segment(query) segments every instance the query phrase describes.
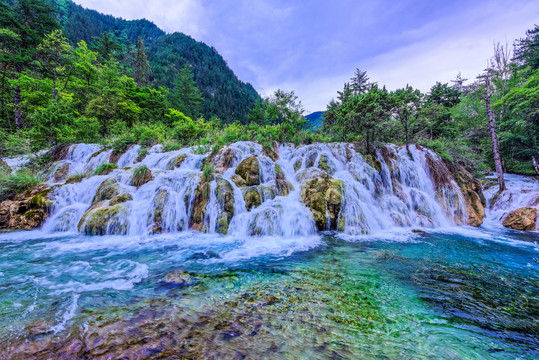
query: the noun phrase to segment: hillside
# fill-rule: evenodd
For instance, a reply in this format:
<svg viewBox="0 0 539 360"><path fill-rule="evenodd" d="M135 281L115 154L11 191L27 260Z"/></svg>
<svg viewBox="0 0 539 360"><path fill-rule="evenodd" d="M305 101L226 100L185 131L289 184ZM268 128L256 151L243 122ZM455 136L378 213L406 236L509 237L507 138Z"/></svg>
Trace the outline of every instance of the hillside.
<svg viewBox="0 0 539 360"><path fill-rule="evenodd" d="M136 42L139 37L143 39L151 69L149 79L154 87L162 86L172 89L182 67L187 64L193 72L196 85L201 91L204 99L203 108L203 114L206 119L216 116L227 123L238 120L244 123L248 121L248 112L261 97L252 86L239 80L216 49L194 39L187 35L180 33L167 34L150 21L146 20L136 20L130 21L102 14L94 10L86 9L68 0L55 0L62 15L60 21L64 31L71 43L75 44L81 40L91 44L106 31L117 41L128 50Z"/></svg>
<svg viewBox="0 0 539 360"><path fill-rule="evenodd" d="M314 112L306 116L305 117L307 121L306 128L312 131L317 131L322 129L324 124L324 111L317 111L319 112Z"/></svg>

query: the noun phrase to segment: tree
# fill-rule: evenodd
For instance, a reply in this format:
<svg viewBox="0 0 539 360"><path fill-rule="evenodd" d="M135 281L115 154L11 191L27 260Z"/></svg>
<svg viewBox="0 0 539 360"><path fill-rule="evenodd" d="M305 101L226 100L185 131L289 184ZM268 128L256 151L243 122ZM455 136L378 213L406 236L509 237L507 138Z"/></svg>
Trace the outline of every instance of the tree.
<svg viewBox="0 0 539 360"><path fill-rule="evenodd" d="M196 87L192 72L189 66L186 64L180 71L179 77L174 87L171 102L174 107L175 108L190 118L197 118L200 114L202 108L203 100L200 90Z"/></svg>
<svg viewBox="0 0 539 360"><path fill-rule="evenodd" d="M146 53L143 39L139 37L137 41L136 48L133 61L134 73L134 80L137 85L142 86L146 85L148 76L150 71L150 67Z"/></svg>
<svg viewBox="0 0 539 360"><path fill-rule="evenodd" d="M515 59L524 67L528 66L532 72L533 71L539 68L539 26L535 25L534 29L526 30L526 37L516 41L515 46Z"/></svg>
<svg viewBox="0 0 539 360"><path fill-rule="evenodd" d="M393 114L403 127L405 138L405 143L407 150L409 145L409 131L410 121L418 114L420 107L422 96L421 92L418 90L414 90L411 86L407 85L405 88L396 90L390 94L389 101Z"/></svg>
<svg viewBox="0 0 539 360"><path fill-rule="evenodd" d="M112 37L110 35L106 30L101 36L96 38L97 51L101 57L104 61L108 61L114 57L116 53L122 50L122 46Z"/></svg>
<svg viewBox="0 0 539 360"><path fill-rule="evenodd" d="M249 115L249 122L254 123L260 125L262 125L266 123L266 114L267 104L264 100L260 100L256 102L254 107L250 110Z"/></svg>
<svg viewBox="0 0 539 360"><path fill-rule="evenodd" d="M488 70L483 76L485 82L486 92L486 96L485 100L486 110L488 118L489 128L491 136L492 148L498 181L499 187L499 193L503 192L506 188L504 180L504 175L503 168L499 151L498 147L498 143L496 131L495 126L495 120L492 112L491 101L491 81L489 72Z"/></svg>
<svg viewBox="0 0 539 360"><path fill-rule="evenodd" d="M266 113L271 122L280 124L284 123L292 125L296 133L306 124L306 120L303 114L305 111L301 102L298 98L294 91L287 92L280 89L278 89L274 94L266 100L267 104L268 104Z"/></svg>
<svg viewBox="0 0 539 360"><path fill-rule="evenodd" d="M369 78L366 71L362 71L358 69L357 67L354 75L351 79L351 88L354 95L356 95L365 94L373 84L369 82Z"/></svg>
<svg viewBox="0 0 539 360"><path fill-rule="evenodd" d="M64 55L70 51L71 47L61 30L55 30L49 34L47 34L40 45L39 44L38 50L41 54L44 61L44 67L52 71L53 80L52 99L54 102L56 95L56 86L60 63L63 59Z"/></svg>

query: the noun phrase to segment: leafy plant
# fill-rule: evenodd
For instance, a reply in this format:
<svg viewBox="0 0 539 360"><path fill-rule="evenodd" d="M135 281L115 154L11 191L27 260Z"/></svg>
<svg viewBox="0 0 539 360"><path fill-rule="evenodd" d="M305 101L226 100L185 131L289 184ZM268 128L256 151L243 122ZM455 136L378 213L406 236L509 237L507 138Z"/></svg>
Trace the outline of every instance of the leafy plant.
<svg viewBox="0 0 539 360"><path fill-rule="evenodd" d="M99 165L95 171L94 170L94 175L106 175L113 171L113 170L118 168L119 167L115 164L105 163L100 165Z"/></svg>
<svg viewBox="0 0 539 360"><path fill-rule="evenodd" d="M41 183L42 182L40 178L35 176L36 175L28 170L20 170L14 174L0 173L0 202L7 198L23 192Z"/></svg>
<svg viewBox="0 0 539 360"><path fill-rule="evenodd" d="M204 182L208 182L212 180L213 175L214 171L214 166L209 164L205 164L203 170L203 178Z"/></svg>

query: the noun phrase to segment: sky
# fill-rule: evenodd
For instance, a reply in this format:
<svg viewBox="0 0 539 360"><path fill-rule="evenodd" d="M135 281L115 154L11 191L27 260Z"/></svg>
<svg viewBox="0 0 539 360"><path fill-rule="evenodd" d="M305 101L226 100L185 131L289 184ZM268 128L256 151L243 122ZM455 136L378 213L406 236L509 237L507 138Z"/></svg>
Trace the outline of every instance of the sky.
<svg viewBox="0 0 539 360"><path fill-rule="evenodd" d="M261 0L74 0L85 7L126 19L148 19L169 33L179 31L216 48L239 78L252 84L261 95L267 96L279 89L295 91L308 113L325 109L327 104L353 75L356 68L366 71L371 80L392 90L409 85L426 92L438 81L444 83L454 79L460 71L465 78L472 80L486 67L496 41L512 47L514 40L525 36L525 31L539 24L539 1L516 0Z"/></svg>

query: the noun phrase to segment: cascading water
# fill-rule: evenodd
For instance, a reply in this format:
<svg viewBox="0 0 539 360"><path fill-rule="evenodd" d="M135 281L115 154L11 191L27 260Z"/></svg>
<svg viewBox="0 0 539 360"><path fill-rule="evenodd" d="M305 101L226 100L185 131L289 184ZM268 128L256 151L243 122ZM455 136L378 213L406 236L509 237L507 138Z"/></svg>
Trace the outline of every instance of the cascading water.
<svg viewBox="0 0 539 360"><path fill-rule="evenodd" d="M289 237L314 235L317 230L335 230L348 235L372 233L399 227L443 227L465 223L466 211L462 194L453 179L446 186L435 188L426 157L438 164L442 163L435 153L415 146L409 148L390 146L378 151L376 155L360 155L350 144L316 144L297 147L285 144L278 147L278 159L273 160L265 154L261 145L250 142L237 142L222 149L216 156L194 154L190 148L165 153L160 145L152 147L141 157L141 146L133 145L117 160L118 168L107 175L91 176L97 167L109 161L111 150L106 151L97 145L77 144L69 149L66 159L56 163L48 174L50 185L59 184L52 193L53 207L51 216L43 228L48 233L79 230L88 234L118 234L139 235L182 232L192 228L210 233L225 233L237 237L262 236L271 235ZM150 180L138 187L133 185L133 176L137 168L148 168L153 175ZM238 167L247 160L256 171L256 179L239 179ZM207 187L202 178L203 163L212 164L215 172ZM86 174L90 177L78 183L63 184L69 176ZM58 170L68 168L63 177L58 179Z"/></svg>

